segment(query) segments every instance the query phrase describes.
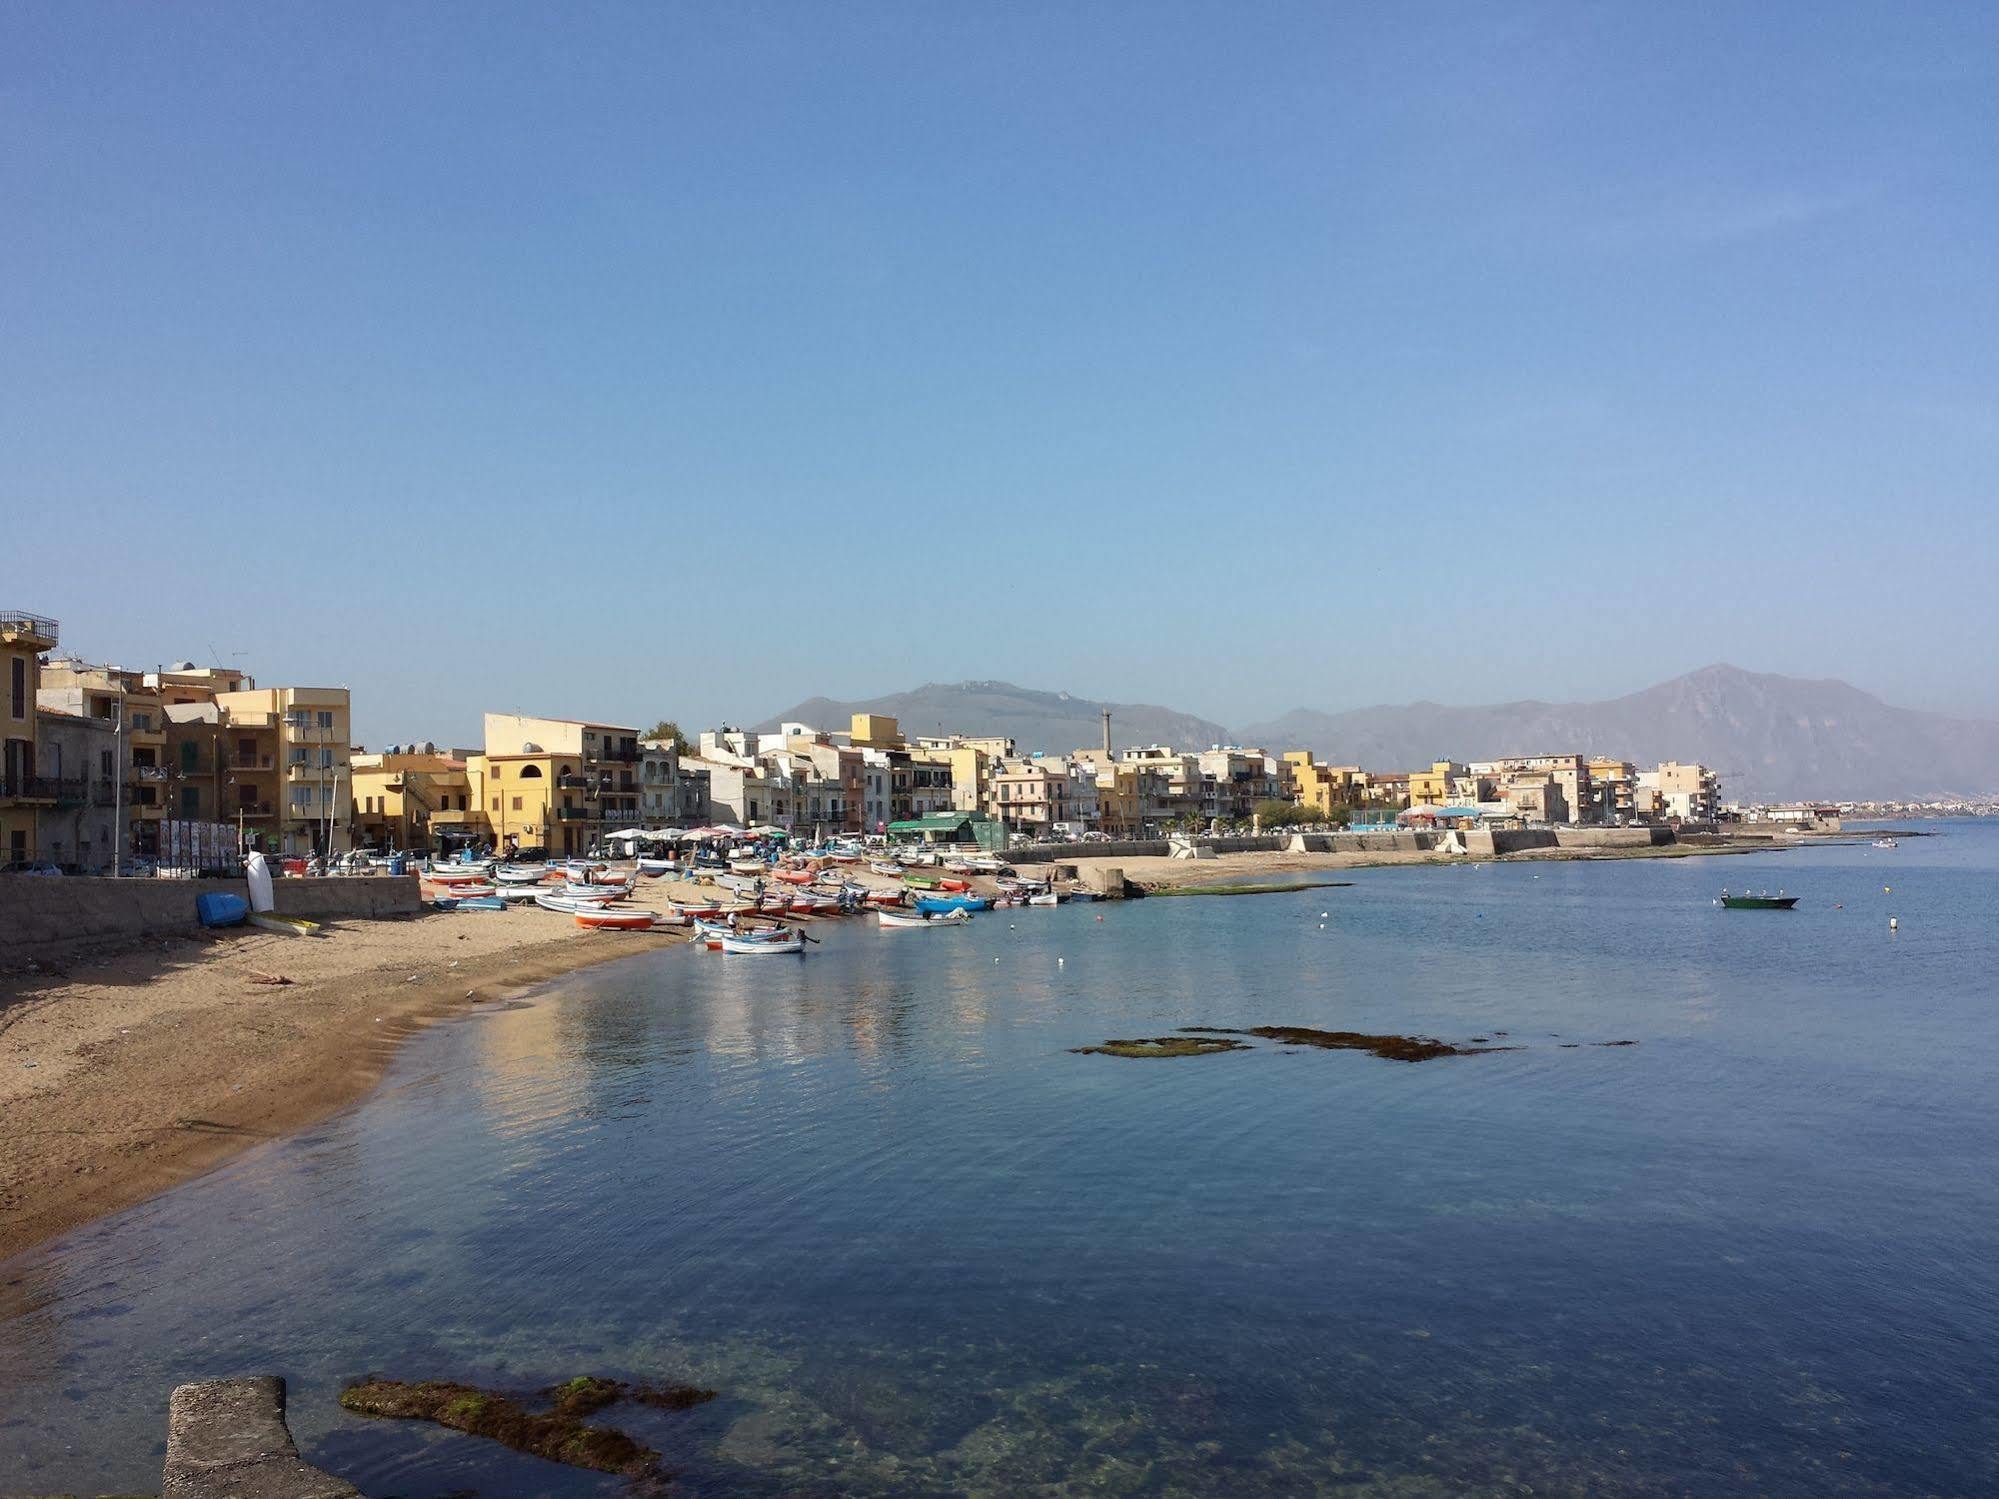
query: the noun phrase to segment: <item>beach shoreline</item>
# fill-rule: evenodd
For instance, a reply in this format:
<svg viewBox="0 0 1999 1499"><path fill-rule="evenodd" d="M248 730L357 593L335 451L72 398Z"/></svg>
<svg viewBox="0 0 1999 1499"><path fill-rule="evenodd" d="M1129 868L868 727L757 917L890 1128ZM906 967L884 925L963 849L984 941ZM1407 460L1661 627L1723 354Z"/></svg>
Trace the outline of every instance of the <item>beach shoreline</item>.
<svg viewBox="0 0 1999 1499"><path fill-rule="evenodd" d="M0 1262L13 1258L218 1167L245 1151L311 1127L372 1094L407 1036L567 974L684 940L686 934L580 933L565 916L522 910L494 916L433 912L410 918L339 923L317 941L240 930L136 943L94 955L0 974ZM1107 859L1138 892L1186 891L1273 876L1468 862L1464 856L1427 852L1299 853L1268 851L1186 861L1157 857ZM1504 855L1493 862L1714 856L1793 846L1761 841L1720 846L1674 844L1625 850L1543 849ZM714 891L659 880L642 899L713 897ZM897 883L860 869L850 875L871 888ZM262 985L258 975L283 975L290 985ZM1072 863L1097 863L1081 848Z"/></svg>
<svg viewBox="0 0 1999 1499"><path fill-rule="evenodd" d="M432 912L408 918L336 923L318 940L248 930L141 942L61 963L38 962L0 975L0 1261L6 1261L214 1169L251 1148L307 1129L372 1094L407 1036L576 970L670 945L685 934L580 933L568 918L536 910L497 915ZM290 978L289 985L262 984L258 976Z"/></svg>

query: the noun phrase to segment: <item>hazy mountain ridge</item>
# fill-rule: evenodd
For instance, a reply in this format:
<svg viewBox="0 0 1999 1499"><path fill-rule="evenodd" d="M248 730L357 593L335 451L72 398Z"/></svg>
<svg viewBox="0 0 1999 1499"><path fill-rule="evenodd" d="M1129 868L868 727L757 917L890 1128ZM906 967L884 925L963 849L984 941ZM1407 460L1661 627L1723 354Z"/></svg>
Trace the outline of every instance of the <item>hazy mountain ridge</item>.
<svg viewBox="0 0 1999 1499"><path fill-rule="evenodd" d="M1727 798L1757 800L1815 797L1848 799L1987 795L1999 789L1999 724L1896 708L1840 680L1790 678L1717 664L1608 702L1559 704L1529 701L1466 708L1426 703L1365 708L1334 714L1301 709L1245 731L1251 742L1307 747L1337 762L1406 770L1448 756L1462 759L1573 750L1625 757L1647 766L1664 759L1699 760L1721 773Z"/></svg>
<svg viewBox="0 0 1999 1499"><path fill-rule="evenodd" d="M1969 797L1999 793L1999 723L1896 708L1840 680L1792 678L1715 665L1607 702L1554 703L1532 700L1469 707L1420 702L1327 713L1303 708L1236 732L1205 718L1154 705L1111 704L1115 744L1163 743L1185 748L1236 742L1278 751L1308 747L1327 760L1378 770L1420 768L1439 758L1486 759L1507 755L1575 751L1628 758L1646 767L1667 759L1701 761L1723 775L1725 797L1744 800ZM789 720L837 730L857 711L894 714L907 735L946 733L1012 736L1024 752L1072 750L1100 743L1102 702L988 681L926 685L913 691L847 702L815 697L757 726L766 732Z"/></svg>
<svg viewBox="0 0 1999 1499"><path fill-rule="evenodd" d="M1114 742L1203 746L1231 742L1230 731L1218 723L1168 708L1142 704L1105 703L1064 693L1034 690L999 681L972 681L948 684L932 683L908 692L851 701L814 697L755 726L760 732L774 731L782 721L795 721L830 730L845 730L853 713L868 712L895 715L905 735L918 736L954 733L975 737L1002 736L1014 738L1022 751L1068 752L1102 743L1101 709L1111 708Z"/></svg>

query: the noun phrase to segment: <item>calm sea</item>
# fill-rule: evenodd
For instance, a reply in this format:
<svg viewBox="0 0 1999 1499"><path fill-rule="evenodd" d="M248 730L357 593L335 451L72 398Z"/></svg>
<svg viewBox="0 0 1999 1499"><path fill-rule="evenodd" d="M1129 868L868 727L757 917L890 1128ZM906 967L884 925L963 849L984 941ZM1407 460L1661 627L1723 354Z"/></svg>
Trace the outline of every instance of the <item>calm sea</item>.
<svg viewBox="0 0 1999 1499"><path fill-rule="evenodd" d="M1352 888L991 914L962 931L899 933L829 923L808 959L748 961L678 949L599 969L415 1039L364 1107L0 1270L0 1488L86 1492L156 1486L167 1391L188 1377L282 1371L302 1449L378 1496L615 1494L621 1486L428 1427L344 1416L341 1384L368 1371L532 1389L579 1372L710 1384L722 1398L686 1415L605 1413L671 1455L685 1495L1999 1494L1999 822L1955 822L1889 852L1854 845L1748 857L1356 872ZM1519 1050L1413 1064L1278 1047L1172 1061L1072 1055L1069 1047L1199 1025L1285 1024L1499 1039ZM1795 914L1723 912L1712 900L1724 884L1799 893Z"/></svg>

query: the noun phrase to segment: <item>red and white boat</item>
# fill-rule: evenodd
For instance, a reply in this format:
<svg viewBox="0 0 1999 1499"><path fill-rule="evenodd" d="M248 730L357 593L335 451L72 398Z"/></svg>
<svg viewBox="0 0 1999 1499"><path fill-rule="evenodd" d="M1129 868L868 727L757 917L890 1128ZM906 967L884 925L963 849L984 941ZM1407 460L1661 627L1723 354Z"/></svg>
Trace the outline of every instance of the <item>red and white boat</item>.
<svg viewBox="0 0 1999 1499"><path fill-rule="evenodd" d="M578 909L574 913L574 920L579 927L594 930L649 930L660 921L659 913L643 910L607 907L595 910Z"/></svg>

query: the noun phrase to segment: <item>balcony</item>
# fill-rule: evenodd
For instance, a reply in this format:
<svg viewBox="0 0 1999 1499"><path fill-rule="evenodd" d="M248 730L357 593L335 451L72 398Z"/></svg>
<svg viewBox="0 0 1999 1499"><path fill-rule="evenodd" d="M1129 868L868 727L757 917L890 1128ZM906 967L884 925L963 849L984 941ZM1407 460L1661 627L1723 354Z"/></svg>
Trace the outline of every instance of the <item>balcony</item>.
<svg viewBox="0 0 1999 1499"><path fill-rule="evenodd" d="M556 777L556 784L559 789L594 792L607 784L605 777L575 773L568 773Z"/></svg>
<svg viewBox="0 0 1999 1499"><path fill-rule="evenodd" d="M598 820L598 815L593 809L565 807L554 810L557 820L563 822L581 822Z"/></svg>
<svg viewBox="0 0 1999 1499"><path fill-rule="evenodd" d="M227 815L231 817L267 817L273 815L274 809L272 802L240 803L227 809Z"/></svg>
<svg viewBox="0 0 1999 1499"><path fill-rule="evenodd" d="M135 765L129 768L127 785L154 784L163 783L168 780L168 772L162 767L151 765Z"/></svg>
<svg viewBox="0 0 1999 1499"><path fill-rule="evenodd" d="M38 616L22 611L0 608L0 637L10 637L15 643L30 645L38 650L53 649L59 642L59 622L52 618Z"/></svg>
<svg viewBox="0 0 1999 1499"><path fill-rule="evenodd" d="M244 753L240 751L232 754L226 754L221 757L222 767L227 770L256 771L269 771L275 768L274 756L268 754Z"/></svg>
<svg viewBox="0 0 1999 1499"><path fill-rule="evenodd" d="M63 799L63 787L81 783L71 783L60 778L16 775L0 776L0 798L26 801L56 803Z"/></svg>

